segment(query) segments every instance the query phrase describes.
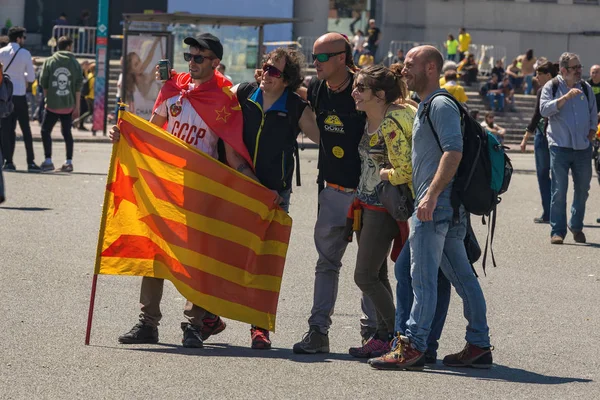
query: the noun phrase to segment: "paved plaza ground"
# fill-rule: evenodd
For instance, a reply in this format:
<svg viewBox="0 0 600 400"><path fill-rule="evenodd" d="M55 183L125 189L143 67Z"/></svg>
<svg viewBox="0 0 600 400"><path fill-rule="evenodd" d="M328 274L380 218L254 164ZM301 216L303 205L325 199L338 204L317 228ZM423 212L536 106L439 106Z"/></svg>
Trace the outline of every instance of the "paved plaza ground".
<svg viewBox="0 0 600 400"><path fill-rule="evenodd" d="M312 235L316 214L316 150L302 151L302 187L294 187L291 209L294 224L280 298L277 331L272 335L273 351L250 350L250 326L229 320L227 330L205 342L205 349L182 349L180 324L185 299L167 282L163 299L159 345L119 345L116 337L130 329L137 320L140 277L100 276L91 346L83 345L101 209L111 146L105 143L75 143L74 174L5 174L8 201L0 207L0 399L236 399L241 398L282 399L364 399L594 399L600 392L600 317L598 309L600 302L600 225L595 222L600 215L600 188L594 175L586 216L587 245L574 244L570 235L563 246L550 246L550 226L532 224L532 218L542 215L532 154L511 154L515 168L512 184L499 207L497 233L494 245L498 268L488 267L487 276L479 275L486 297L495 366L490 370L465 370L446 368L440 363L421 372L374 371L363 361L348 356L347 348L358 345L359 291L352 279L357 245L351 244L344 260L337 306L330 334L331 353L326 355L293 355L291 348L307 329L307 318L311 307L316 255ZM454 292L438 358L464 347L465 322L459 297ZM15 162L22 171L26 165L23 144L18 141ZM64 161L64 144L55 142L54 161L58 164ZM485 240L485 228L473 219L480 241ZM42 162L41 142L34 143L38 162Z"/></svg>

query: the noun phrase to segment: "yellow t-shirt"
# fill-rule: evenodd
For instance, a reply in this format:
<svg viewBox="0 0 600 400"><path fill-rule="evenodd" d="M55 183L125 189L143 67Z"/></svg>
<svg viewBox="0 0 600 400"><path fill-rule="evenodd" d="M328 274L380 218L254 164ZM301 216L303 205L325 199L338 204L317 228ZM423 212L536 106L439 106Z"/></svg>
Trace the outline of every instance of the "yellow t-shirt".
<svg viewBox="0 0 600 400"><path fill-rule="evenodd" d="M456 100L462 103L466 103L468 100L468 98L463 87L455 82L449 82L444 85L441 87L447 90Z"/></svg>
<svg viewBox="0 0 600 400"><path fill-rule="evenodd" d="M457 52L457 48L459 47L459 43L455 39L451 41L447 39L446 43L447 51L448 55L455 55Z"/></svg>
<svg viewBox="0 0 600 400"><path fill-rule="evenodd" d="M88 76L88 82L89 92L87 96L84 97L87 99L94 100L94 92L95 76L91 73L89 73Z"/></svg>
<svg viewBox="0 0 600 400"><path fill-rule="evenodd" d="M466 34L459 34L458 40L459 42L459 50L460 52L464 52L468 51L470 43L471 43L471 37L469 33L464 33Z"/></svg>
<svg viewBox="0 0 600 400"><path fill-rule="evenodd" d="M362 54L359 58L358 66L360 67L374 64L374 58L372 55L368 54Z"/></svg>
<svg viewBox="0 0 600 400"><path fill-rule="evenodd" d="M442 87L446 84L446 81L444 76L442 76L439 80L439 86Z"/></svg>

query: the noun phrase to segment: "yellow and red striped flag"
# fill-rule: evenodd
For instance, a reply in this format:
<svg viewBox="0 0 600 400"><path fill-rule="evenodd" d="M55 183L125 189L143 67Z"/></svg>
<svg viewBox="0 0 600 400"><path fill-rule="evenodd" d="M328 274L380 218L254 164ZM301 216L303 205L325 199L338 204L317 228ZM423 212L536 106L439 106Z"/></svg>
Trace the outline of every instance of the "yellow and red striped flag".
<svg viewBox="0 0 600 400"><path fill-rule="evenodd" d="M279 293L292 223L291 218L274 204L275 196L271 191L166 132L129 112L122 112L119 122L121 140L114 146L105 197L99 239L95 274L148 276L170 280L185 298L215 314L274 330Z"/></svg>

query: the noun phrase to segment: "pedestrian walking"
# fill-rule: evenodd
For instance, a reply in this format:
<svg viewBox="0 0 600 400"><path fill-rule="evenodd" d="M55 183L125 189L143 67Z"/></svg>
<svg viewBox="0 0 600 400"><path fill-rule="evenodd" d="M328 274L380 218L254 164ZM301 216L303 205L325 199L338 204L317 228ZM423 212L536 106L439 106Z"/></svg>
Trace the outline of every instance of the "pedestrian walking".
<svg viewBox="0 0 600 400"><path fill-rule="evenodd" d="M550 157L548 141L546 132L547 128L547 119L542 117L540 110L540 102L542 90L538 90L537 97L534 113L530 122L526 129L525 133L520 145L521 151L524 152L527 150L527 143L531 135L534 135L534 154L535 158L536 172L542 205L542 216L534 218L534 223L550 223L551 188L550 167ZM557 75L559 66L548 61L538 66L536 76L540 86L542 87Z"/></svg>
<svg viewBox="0 0 600 400"><path fill-rule="evenodd" d="M595 138L598 120L596 99L590 85L582 79L582 66L578 55L566 52L561 55L559 62L560 74L543 86L540 102L540 112L542 117L548 118L547 134L550 154L551 180L551 203L550 210L551 244L562 244L569 228L576 243L586 243L586 237L583 231L585 211L592 175L592 142ZM571 219L567 225L566 205L569 175L569 170L573 178L574 193L571 209Z"/></svg>
<svg viewBox="0 0 600 400"><path fill-rule="evenodd" d="M34 163L34 153L32 135L30 126L29 109L26 96L27 84L35 81L35 73L30 52L23 47L26 40L26 30L22 27L14 26L8 30L9 44L0 50L0 61L4 66L4 73L9 76L13 84L13 93L12 100L15 110L8 116L0 121L0 132L4 161L3 170L8 171L17 171L13 160L16 138L16 127L17 121L22 131L26 154L27 168L28 172L36 173L41 171L40 167Z"/></svg>
<svg viewBox="0 0 600 400"><path fill-rule="evenodd" d="M81 67L72 52L73 40L69 37L63 36L58 39L57 45L58 51L48 58L44 63L40 77L40 84L45 93L46 105L42 122L41 133L44 149L45 159L41 166L42 171L47 172L55 170L52 160L52 141L51 134L56 122L60 120L61 126L61 132L64 139L66 150L66 162L61 166L60 171L65 172L73 172L73 141L72 132L73 118L78 118L80 107L80 95L83 79Z"/></svg>

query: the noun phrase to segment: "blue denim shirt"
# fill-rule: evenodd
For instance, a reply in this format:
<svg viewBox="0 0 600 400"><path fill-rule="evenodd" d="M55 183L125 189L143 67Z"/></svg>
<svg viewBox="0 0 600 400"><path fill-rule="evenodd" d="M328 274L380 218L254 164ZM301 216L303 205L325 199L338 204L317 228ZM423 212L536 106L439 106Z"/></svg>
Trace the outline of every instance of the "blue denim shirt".
<svg viewBox="0 0 600 400"><path fill-rule="evenodd" d="M557 106L558 100L570 90L562 76L558 76L559 85L555 97L552 96L552 80L546 83L542 90L540 101L540 112L542 116L548 118L548 124L547 133L549 146L555 146L573 149L574 150L585 150L591 145L588 137L590 130L596 130L598 121L596 100L593 92L589 84L583 81L573 86L583 91L581 84L586 85L589 99L583 94L567 101L559 111Z"/></svg>
<svg viewBox="0 0 600 400"><path fill-rule="evenodd" d="M422 199L429 189L441 161L442 153L429 124L423 113L424 106L434 94L445 90L441 89L434 92L420 103L413 127L412 157L413 171L413 186L417 201ZM455 103L447 97L439 96L432 100L430 107L430 116L444 152L453 151L462 152L463 147L460 113ZM453 180L440 195L440 199L446 196L449 200Z"/></svg>

